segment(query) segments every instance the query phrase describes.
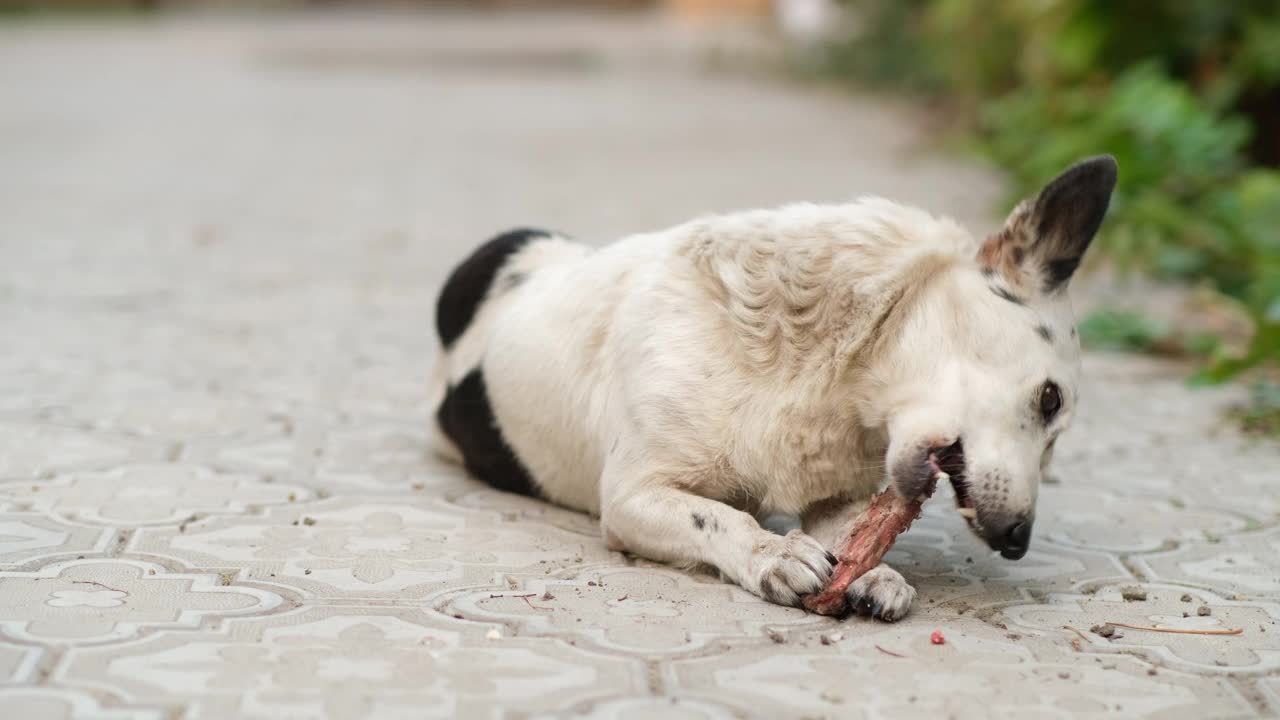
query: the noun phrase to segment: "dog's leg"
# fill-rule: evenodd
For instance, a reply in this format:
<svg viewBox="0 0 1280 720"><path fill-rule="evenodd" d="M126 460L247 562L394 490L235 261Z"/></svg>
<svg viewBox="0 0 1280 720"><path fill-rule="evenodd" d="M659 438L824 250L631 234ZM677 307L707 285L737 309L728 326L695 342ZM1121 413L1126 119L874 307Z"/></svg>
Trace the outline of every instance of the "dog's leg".
<svg viewBox="0 0 1280 720"><path fill-rule="evenodd" d="M817 541L797 529L781 537L764 530L752 516L720 502L650 481L615 494L615 499L605 504L602 521L607 541L612 548L627 550L647 558L688 566L700 563L716 566L724 576L758 596L777 604L797 606L802 595L818 591L829 580L835 560Z"/></svg>
<svg viewBox="0 0 1280 720"><path fill-rule="evenodd" d="M891 622L906 616L915 600L916 592L899 572L883 563L852 582L847 592L849 607L852 612ZM868 507L869 499L854 500L845 498L831 498L814 504L801 515L802 530L833 550L845 541L855 520Z"/></svg>

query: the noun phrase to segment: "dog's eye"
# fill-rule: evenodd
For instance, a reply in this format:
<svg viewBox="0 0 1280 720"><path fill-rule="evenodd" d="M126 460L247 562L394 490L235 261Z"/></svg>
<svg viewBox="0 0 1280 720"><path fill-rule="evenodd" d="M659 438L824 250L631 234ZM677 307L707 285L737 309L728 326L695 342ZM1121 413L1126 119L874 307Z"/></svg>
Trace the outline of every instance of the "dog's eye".
<svg viewBox="0 0 1280 720"><path fill-rule="evenodd" d="M1041 390L1040 399L1040 410L1043 418L1046 423L1050 422L1054 418L1061 408L1062 403L1062 399L1059 387L1054 382L1046 382Z"/></svg>

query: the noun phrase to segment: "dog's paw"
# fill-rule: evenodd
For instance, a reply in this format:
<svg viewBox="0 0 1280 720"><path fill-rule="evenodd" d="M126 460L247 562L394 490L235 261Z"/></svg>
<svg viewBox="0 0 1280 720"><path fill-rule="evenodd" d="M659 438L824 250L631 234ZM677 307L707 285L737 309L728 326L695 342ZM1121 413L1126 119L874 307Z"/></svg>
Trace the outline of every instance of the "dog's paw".
<svg viewBox="0 0 1280 720"><path fill-rule="evenodd" d="M836 559L820 543L799 530L792 530L782 537L770 535L761 539L752 550L745 586L757 595L776 604L798 606L803 595L820 591L830 579Z"/></svg>
<svg viewBox="0 0 1280 720"><path fill-rule="evenodd" d="M916 597L916 591L899 572L888 566L882 564L866 573L854 581L847 590L847 598L851 612L893 623L907 615Z"/></svg>

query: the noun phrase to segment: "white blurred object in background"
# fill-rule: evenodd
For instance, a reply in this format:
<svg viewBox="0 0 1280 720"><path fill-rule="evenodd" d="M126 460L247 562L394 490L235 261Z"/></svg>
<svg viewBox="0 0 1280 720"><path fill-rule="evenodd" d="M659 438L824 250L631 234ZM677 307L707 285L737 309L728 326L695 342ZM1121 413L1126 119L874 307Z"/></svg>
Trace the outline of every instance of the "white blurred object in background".
<svg viewBox="0 0 1280 720"><path fill-rule="evenodd" d="M793 40L804 42L814 42L821 38L823 34L830 31L836 20L838 10L834 0L775 0L774 9L778 24L784 33Z"/></svg>

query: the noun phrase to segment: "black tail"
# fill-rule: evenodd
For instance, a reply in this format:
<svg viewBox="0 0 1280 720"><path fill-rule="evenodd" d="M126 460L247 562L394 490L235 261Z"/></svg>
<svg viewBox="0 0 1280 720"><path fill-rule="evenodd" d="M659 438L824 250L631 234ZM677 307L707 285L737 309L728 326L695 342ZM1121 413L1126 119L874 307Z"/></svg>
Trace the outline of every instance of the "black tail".
<svg viewBox="0 0 1280 720"><path fill-rule="evenodd" d="M445 284L438 299L436 311L436 326L443 348L448 349L469 327L502 267L508 259L532 240L551 237L551 233L534 229L517 229L502 234L486 242L473 252L468 258L456 267Z"/></svg>

